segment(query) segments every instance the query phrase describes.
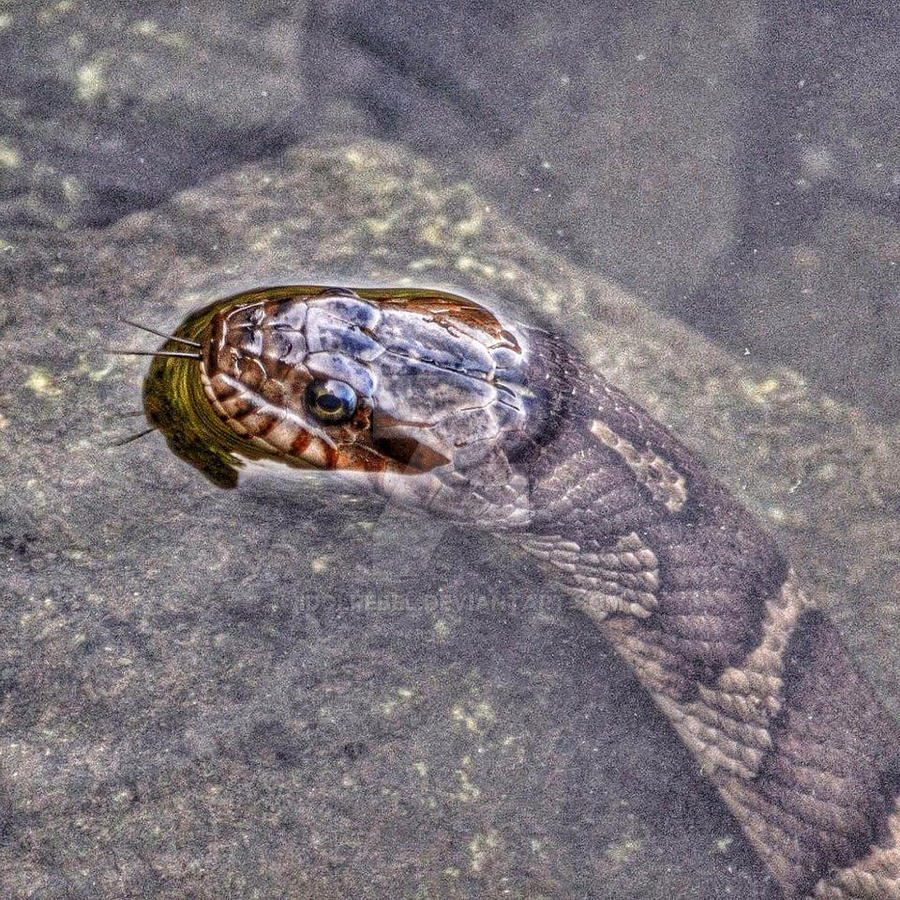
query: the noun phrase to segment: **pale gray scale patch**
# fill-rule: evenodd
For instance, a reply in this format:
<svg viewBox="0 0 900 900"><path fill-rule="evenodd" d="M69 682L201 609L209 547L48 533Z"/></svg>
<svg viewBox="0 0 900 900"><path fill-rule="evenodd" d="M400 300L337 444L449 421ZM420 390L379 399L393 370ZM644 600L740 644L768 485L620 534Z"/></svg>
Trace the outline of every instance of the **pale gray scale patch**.
<svg viewBox="0 0 900 900"><path fill-rule="evenodd" d="M271 356L278 361L293 366L299 365L304 362L308 349L304 336L301 332L290 329L276 328L269 329L266 336L267 346L267 356Z"/></svg>
<svg viewBox="0 0 900 900"><path fill-rule="evenodd" d="M339 354L325 353L313 353L306 358L305 363L307 368L314 377L328 379L334 379L348 383L360 396L372 397L376 387L376 382L372 372L363 365L348 357Z"/></svg>
<svg viewBox="0 0 900 900"><path fill-rule="evenodd" d="M327 309L311 309L308 314L305 333L310 352L316 353L320 352L343 353L362 361L370 361L384 353L384 348L363 331L356 324L340 318Z"/></svg>
<svg viewBox="0 0 900 900"><path fill-rule="evenodd" d="M638 618L648 618L658 605L657 593L660 585L659 563L655 554L636 533L632 532L620 538L611 547L601 548L599 552L591 552L556 535L536 536L523 541L522 547L556 570L564 589L584 612L599 622L614 613L632 615Z"/></svg>
<svg viewBox="0 0 900 900"><path fill-rule="evenodd" d="M500 433L501 427L494 413L494 405L483 408L470 408L458 411L444 417L428 429L442 445L452 449L458 457L458 451L474 443L494 442Z"/></svg>
<svg viewBox="0 0 900 900"><path fill-rule="evenodd" d="M489 453L479 463L476 477L470 479L454 466L437 467L431 474L440 481L444 489L436 493L429 507L439 511L442 517L469 523L476 520L483 527L497 529L521 528L527 526L533 515L526 477L511 468L504 454L494 448L494 452Z"/></svg>
<svg viewBox="0 0 900 900"><path fill-rule="evenodd" d="M470 469L480 470L485 460L496 454L494 446L491 441L476 440L454 451L453 464L460 471L465 472Z"/></svg>
<svg viewBox="0 0 900 900"><path fill-rule="evenodd" d="M494 362L489 351L478 341L455 333L423 316L411 313L385 310L375 334L378 340L387 350L452 371L465 372L484 378L492 377L495 370Z"/></svg>
<svg viewBox="0 0 900 900"><path fill-rule="evenodd" d="M517 371L522 361L522 354L506 346L502 346L492 350L491 354L497 369Z"/></svg>
<svg viewBox="0 0 900 900"><path fill-rule="evenodd" d="M596 419L591 424L591 433L621 458L634 474L637 480L648 488L653 498L674 514L680 512L688 498L685 476L680 472L667 460L652 449L639 450L629 441L615 432L602 419Z"/></svg>
<svg viewBox="0 0 900 900"><path fill-rule="evenodd" d="M524 427L525 415L518 397L510 398L504 396L502 392L498 391L497 402L491 409L500 429L507 430Z"/></svg>
<svg viewBox="0 0 900 900"><path fill-rule="evenodd" d="M372 330L377 327L382 315L377 307L359 298L340 296L328 296L319 298L309 303L310 312L323 312L343 321L364 329Z"/></svg>
<svg viewBox="0 0 900 900"><path fill-rule="evenodd" d="M299 303L291 300L281 303L273 317L274 321L272 327L276 330L292 330L301 331L305 323L307 312L307 305L303 303Z"/></svg>
<svg viewBox="0 0 900 900"><path fill-rule="evenodd" d="M497 439L509 426L504 413L498 416L497 411L503 408L494 403L482 408L470 408L454 411L433 423L424 425L400 423L383 427L376 416L373 425L373 434L377 437L401 437L410 438L452 460L454 469L458 472L480 466L485 459L496 453Z"/></svg>
<svg viewBox="0 0 900 900"><path fill-rule="evenodd" d="M372 364L379 377L378 407L386 414L400 420L419 422L433 422L461 408L483 408L496 399L496 389L488 382L387 352Z"/></svg>

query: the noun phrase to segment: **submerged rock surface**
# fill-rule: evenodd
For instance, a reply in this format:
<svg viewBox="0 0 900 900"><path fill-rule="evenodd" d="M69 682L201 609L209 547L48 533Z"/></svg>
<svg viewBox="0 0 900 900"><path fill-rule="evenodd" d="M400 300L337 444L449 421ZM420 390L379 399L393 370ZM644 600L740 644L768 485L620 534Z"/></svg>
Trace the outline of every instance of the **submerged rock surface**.
<svg viewBox="0 0 900 900"><path fill-rule="evenodd" d="M387 144L336 142L240 169L101 231L68 235L24 230L4 234L0 343L5 363L0 383L0 535L6 568L0 617L0 895L20 897L306 896L756 898L775 894L737 828L664 722L586 622L568 613L528 560L504 543L368 499L346 496L326 480L258 481L220 492L168 453L157 435L112 451L109 442L128 433L146 362L103 356L103 346L153 346L115 319L120 314L166 331L199 304L241 287L283 281L433 285L548 319L574 337L601 370L701 451L715 469L779 534L806 583L821 597L888 706L899 711L896 563L897 437L807 386L795 373L739 363L682 326L649 311L613 284L573 267L516 231L465 185L445 182L423 162Z"/></svg>

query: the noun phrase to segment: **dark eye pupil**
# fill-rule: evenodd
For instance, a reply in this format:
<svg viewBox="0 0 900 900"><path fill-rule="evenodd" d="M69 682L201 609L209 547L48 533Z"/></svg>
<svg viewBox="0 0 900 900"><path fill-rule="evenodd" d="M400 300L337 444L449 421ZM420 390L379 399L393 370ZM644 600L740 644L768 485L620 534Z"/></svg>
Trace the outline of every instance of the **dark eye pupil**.
<svg viewBox="0 0 900 900"><path fill-rule="evenodd" d="M335 412L341 408L342 402L340 398L332 394L324 394L317 397L317 403L318 407L328 412Z"/></svg>
<svg viewBox="0 0 900 900"><path fill-rule="evenodd" d="M316 418L328 424L340 424L349 420L356 410L357 398L355 390L344 382L330 379L311 381L307 388L307 407Z"/></svg>

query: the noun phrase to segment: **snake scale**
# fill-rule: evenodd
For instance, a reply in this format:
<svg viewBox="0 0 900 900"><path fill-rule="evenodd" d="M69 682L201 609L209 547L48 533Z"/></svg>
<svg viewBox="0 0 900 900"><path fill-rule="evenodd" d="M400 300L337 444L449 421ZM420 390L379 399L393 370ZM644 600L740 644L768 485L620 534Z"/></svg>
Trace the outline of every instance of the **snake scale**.
<svg viewBox="0 0 900 900"><path fill-rule="evenodd" d="M143 389L147 416L176 452L220 486L235 486L242 466L263 459L338 472L349 485L373 488L395 500L508 536L537 558L636 675L701 766L788 898L900 900L900 731L855 668L833 623L812 605L770 535L672 434L585 364L570 344L548 331L511 322L466 298L431 290L354 289L293 285L256 289L218 301L187 318L154 358Z"/></svg>

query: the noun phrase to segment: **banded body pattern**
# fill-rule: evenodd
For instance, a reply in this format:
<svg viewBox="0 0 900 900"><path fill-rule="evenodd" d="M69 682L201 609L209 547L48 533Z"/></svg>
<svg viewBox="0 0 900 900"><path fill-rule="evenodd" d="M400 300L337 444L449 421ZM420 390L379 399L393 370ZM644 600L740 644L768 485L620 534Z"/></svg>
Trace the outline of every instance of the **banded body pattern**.
<svg viewBox="0 0 900 900"><path fill-rule="evenodd" d="M525 546L540 557L631 668L715 786L788 897L900 900L900 848L897 805L900 794L900 730L854 667L834 626L809 600L770 537L678 440L599 376L581 371L575 392L581 401L570 407L555 441L532 459L532 501L538 507L529 529L543 535L526 539ZM654 566L642 586L650 595L639 605L622 603L623 591L607 574L598 579L598 566L638 571L636 556L620 543L625 534Z"/></svg>

